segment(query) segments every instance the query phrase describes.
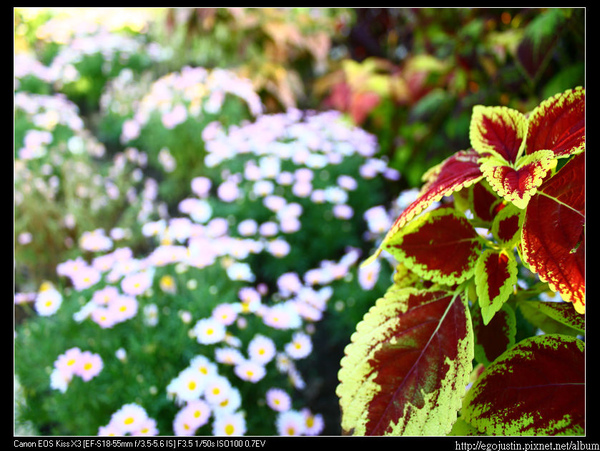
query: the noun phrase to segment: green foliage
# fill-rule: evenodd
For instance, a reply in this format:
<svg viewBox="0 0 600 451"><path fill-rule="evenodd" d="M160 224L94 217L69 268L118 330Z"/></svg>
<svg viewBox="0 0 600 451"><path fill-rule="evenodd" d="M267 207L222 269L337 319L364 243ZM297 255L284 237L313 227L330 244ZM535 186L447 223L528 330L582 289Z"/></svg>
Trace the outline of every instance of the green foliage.
<svg viewBox="0 0 600 451"><path fill-rule="evenodd" d="M316 84L316 94L325 96L326 103L348 113L356 122L378 136L383 151L388 155L393 166L404 174L406 187L419 186L424 172L450 155L453 149L466 149L471 108L476 104L498 104L531 110L540 100L584 83L582 9L564 9L552 8L537 10L475 8L471 9L404 8L388 9L358 9L354 47L349 48L361 63L350 64L344 59ZM538 43L537 53L532 54L532 43Z"/></svg>

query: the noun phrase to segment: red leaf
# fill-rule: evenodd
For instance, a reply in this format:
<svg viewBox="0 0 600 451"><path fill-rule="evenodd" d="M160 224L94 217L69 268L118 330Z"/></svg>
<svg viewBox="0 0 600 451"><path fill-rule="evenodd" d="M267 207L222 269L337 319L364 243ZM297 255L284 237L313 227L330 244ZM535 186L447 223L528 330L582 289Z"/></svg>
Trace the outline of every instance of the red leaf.
<svg viewBox="0 0 600 451"><path fill-rule="evenodd" d="M499 243L506 249L512 248L520 240L521 234L521 217L524 210L520 210L513 206L508 205L499 212L498 213L492 225L492 233Z"/></svg>
<svg viewBox="0 0 600 451"><path fill-rule="evenodd" d="M349 84L345 82L339 82L334 85L331 89L331 94L325 100L325 104L327 107L331 107L340 111L347 112L350 107L351 92L351 88Z"/></svg>
<svg viewBox="0 0 600 451"><path fill-rule="evenodd" d="M473 324L475 340L475 357L477 361L487 366L508 349L513 346L515 342L516 326L516 320L514 311L505 303L486 326L484 324L480 309L475 309L475 313L472 312Z"/></svg>
<svg viewBox="0 0 600 451"><path fill-rule="evenodd" d="M563 299L573 303L576 310L580 313L585 312L585 152L574 157L557 173L540 187L537 194L530 201L526 211L522 234L522 243L523 257L534 272L538 273L541 279L549 283L550 288L561 293Z"/></svg>
<svg viewBox="0 0 600 451"><path fill-rule="evenodd" d="M491 223L498 211L498 207L501 202L501 200L489 186L488 183L478 183L472 186L472 195L470 204L472 207L474 216L480 219L486 223Z"/></svg>
<svg viewBox="0 0 600 451"><path fill-rule="evenodd" d="M488 367L469 391L463 401L462 417L473 426L489 435L539 435L580 434L584 433L585 417L585 359L583 342L573 337L558 335L543 335L529 338L522 341L503 354Z"/></svg>
<svg viewBox="0 0 600 451"><path fill-rule="evenodd" d="M512 292L513 286L517 281L517 265L514 258L509 258L507 253L490 249L486 249L479 258L475 267L475 274L476 290L484 324L488 324L495 314L507 300Z"/></svg>
<svg viewBox="0 0 600 451"><path fill-rule="evenodd" d="M508 257L502 253L494 253L490 258L486 259L484 264L485 270L488 276L487 280L488 282L488 293L491 300L500 295L500 289L509 276L508 271Z"/></svg>
<svg viewBox="0 0 600 451"><path fill-rule="evenodd" d="M465 217L456 214L455 210L447 208L441 208L431 212L406 226L382 246L398 260L421 277L432 281L451 285L461 283L473 274L474 267L482 247L480 237Z"/></svg>
<svg viewBox="0 0 600 451"><path fill-rule="evenodd" d="M445 160L439 165L431 170L426 174L428 181L423 187L418 198L408 207L401 213L386 236L384 242L390 238L409 221L428 207L433 203L439 201L442 197L451 195L452 193L477 182L483 178L478 162L479 154L472 149L464 151L460 151Z"/></svg>
<svg viewBox="0 0 600 451"><path fill-rule="evenodd" d="M364 92L353 94L349 110L350 115L353 119L355 124L360 125L365 121L368 115L380 102L380 96L373 92Z"/></svg>
<svg viewBox="0 0 600 451"><path fill-rule="evenodd" d="M485 175L486 179L495 191L506 200L509 201L521 209L525 208L531 197L542 183L550 170L556 166L556 161L551 150L540 150L538 152L521 157L515 167L495 157L485 157L480 160L481 164L481 170Z"/></svg>
<svg viewBox="0 0 600 451"><path fill-rule="evenodd" d="M585 149L585 90L580 87L554 96L541 103L530 115L526 152L530 154L538 150L548 149L553 151L556 157L566 156L580 152Z"/></svg>
<svg viewBox="0 0 600 451"><path fill-rule="evenodd" d="M490 153L502 159L508 163L515 163L522 152L527 132L527 119L523 114L515 110L505 107L488 107L480 105L476 105L473 109L470 127L470 138L471 144L476 151L482 155Z"/></svg>
<svg viewBox="0 0 600 451"><path fill-rule="evenodd" d="M513 239L519 230L519 216L515 214L502 219L499 221L498 238L500 241L507 242Z"/></svg>
<svg viewBox="0 0 600 451"><path fill-rule="evenodd" d="M345 432L360 435L446 435L452 427L471 371L473 354L471 320L463 295L439 290L434 291L392 288L367 314L352 337L352 342L346 349L346 356L342 359L337 392L342 410L342 427Z"/></svg>

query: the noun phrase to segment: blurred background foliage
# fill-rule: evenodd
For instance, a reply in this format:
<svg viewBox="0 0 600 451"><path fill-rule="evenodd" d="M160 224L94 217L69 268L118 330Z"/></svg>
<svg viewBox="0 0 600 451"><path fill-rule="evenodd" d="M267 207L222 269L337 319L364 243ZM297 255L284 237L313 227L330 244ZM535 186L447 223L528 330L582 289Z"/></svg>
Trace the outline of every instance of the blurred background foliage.
<svg viewBox="0 0 600 451"><path fill-rule="evenodd" d="M200 9L168 10L162 33L175 43L176 50L172 62L238 68L243 75L251 78L270 111L284 107L332 107L348 113L354 122L377 135L383 151L403 174L408 185L418 187L423 171L469 143L467 130L472 106L479 103L530 109L543 99L576 85L584 85L585 9L553 8L506 9L502 8L395 8L321 9L308 8L276 9Z"/></svg>
<svg viewBox="0 0 600 451"><path fill-rule="evenodd" d="M340 59L338 68L318 81L318 92L328 94L324 102L348 112L358 124L377 134L383 152L389 156L393 166L400 170L409 186L419 186L422 172L457 149L468 147L468 128L472 105L476 104L503 105L526 110L530 109L540 101L564 89L584 83L584 9L502 9L498 8L456 9L367 9L356 9L354 23L349 32L346 46L350 59Z"/></svg>
<svg viewBox="0 0 600 451"><path fill-rule="evenodd" d="M585 37L585 8L139 8L132 8L112 15L109 8L92 8L93 12L44 8L40 9L16 9L15 51L34 50L42 62L49 62L72 37L62 20L62 33L51 32L53 22L67 13L74 25L86 23L82 14L95 14L94 20L114 30L160 43L163 53L162 58L152 60L148 52L137 54L128 65L139 71L148 68L159 76L187 65L235 69L239 75L250 78L270 113L291 107L310 108L332 107L346 112L353 121L378 137L382 150L394 167L402 172L407 186L418 186L423 171L455 151L468 145L468 124L472 106L479 103L509 106L527 110L554 93L584 83ZM83 90L89 104L96 102L107 78L120 70L124 59L120 57L120 64L98 76L98 61L87 62L77 86L61 88L81 106Z"/></svg>

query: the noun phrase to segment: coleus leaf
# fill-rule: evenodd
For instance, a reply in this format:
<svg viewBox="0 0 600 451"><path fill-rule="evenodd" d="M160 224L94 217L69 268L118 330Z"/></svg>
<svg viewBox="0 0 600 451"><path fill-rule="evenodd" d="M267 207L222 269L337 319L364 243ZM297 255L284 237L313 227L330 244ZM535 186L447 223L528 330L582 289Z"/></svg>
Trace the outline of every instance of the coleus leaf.
<svg viewBox="0 0 600 451"><path fill-rule="evenodd" d="M524 209L529 201L531 197L542 183L548 172L556 166L556 161L554 154L551 150L541 150L534 153L519 158L517 162L513 164L508 164L503 160L495 156L480 158L481 170L489 183L499 195L519 208Z"/></svg>
<svg viewBox="0 0 600 451"><path fill-rule="evenodd" d="M468 191L469 199L469 204L471 207L474 218L480 219L483 223L491 223L501 206L502 201L485 180L483 180L478 183L471 186Z"/></svg>
<svg viewBox="0 0 600 451"><path fill-rule="evenodd" d="M418 198L401 213L383 240L382 244L388 241L406 224L417 215L434 203L451 194L475 183L483 178L478 162L479 156L474 150L470 149L465 151L459 151L428 171L425 175L426 182L421 191ZM376 257L381 252L381 248L369 259L365 263Z"/></svg>
<svg viewBox="0 0 600 451"><path fill-rule="evenodd" d="M565 301L572 302L576 311L580 313L585 313L585 152L574 157L559 171L541 186L528 204L522 230L522 256L532 271L538 274L541 280L547 282L552 290L560 292Z"/></svg>
<svg viewBox="0 0 600 451"><path fill-rule="evenodd" d="M521 227L524 216L523 211L517 208L511 204L507 204L504 208L499 211L495 217L492 223L491 231L498 244L505 249L511 249L518 243L521 237Z"/></svg>
<svg viewBox="0 0 600 451"><path fill-rule="evenodd" d="M381 100L380 96L373 92L359 92L353 94L349 110L349 112L355 124L360 125L366 120L370 112L379 104Z"/></svg>
<svg viewBox="0 0 600 451"><path fill-rule="evenodd" d="M363 318L346 349L339 373L340 384L337 389L342 415L342 428L345 434L364 435L446 435L456 420L472 367L473 349L473 337L470 315L463 291L455 293L442 290L420 290L393 286Z"/></svg>
<svg viewBox="0 0 600 451"><path fill-rule="evenodd" d="M411 222L381 246L415 273L428 280L439 283L450 285L459 284L471 277L475 269L475 264L482 249L482 240L464 215L459 214L453 208L440 208L424 215Z"/></svg>
<svg viewBox="0 0 600 451"><path fill-rule="evenodd" d="M505 107L488 107L477 104L473 109L469 132L471 145L481 155L490 154L509 164L514 164L524 151L528 124L525 115L516 110Z"/></svg>
<svg viewBox="0 0 600 451"><path fill-rule="evenodd" d="M585 89L577 88L554 96L541 103L528 117L517 111L506 107L487 107L479 105L474 107L470 127L470 137L472 148L481 155L481 170L492 187L500 196L523 209L549 173L556 165L555 159L565 157L583 152L585 148Z"/></svg>
<svg viewBox="0 0 600 451"><path fill-rule="evenodd" d="M459 417L456 422L453 426L451 432L447 435L452 436L481 436L485 434L483 434L471 425Z"/></svg>
<svg viewBox="0 0 600 451"><path fill-rule="evenodd" d="M473 426L489 435L551 435L580 434L584 433L585 407L585 362L583 342L573 337L558 335L543 335L528 338L506 351L486 369L464 398L461 417Z"/></svg>
<svg viewBox="0 0 600 451"><path fill-rule="evenodd" d="M583 152L585 148L585 89L579 87L556 95L542 102L529 116L529 129L526 144L526 153L530 154L540 150L552 150L556 158L568 156Z"/></svg>
<svg viewBox="0 0 600 451"><path fill-rule="evenodd" d="M528 321L536 327L547 333L558 333L572 335L581 335L585 333L585 320L584 316L577 313L570 304L563 302L553 302L522 300L517 304L523 315Z"/></svg>
<svg viewBox="0 0 600 451"><path fill-rule="evenodd" d="M486 249L479 257L475 266L475 278L476 290L484 324L488 324L495 314L499 310L509 297L513 291L513 287L517 282L517 262L513 256L504 251L499 251L491 249Z"/></svg>

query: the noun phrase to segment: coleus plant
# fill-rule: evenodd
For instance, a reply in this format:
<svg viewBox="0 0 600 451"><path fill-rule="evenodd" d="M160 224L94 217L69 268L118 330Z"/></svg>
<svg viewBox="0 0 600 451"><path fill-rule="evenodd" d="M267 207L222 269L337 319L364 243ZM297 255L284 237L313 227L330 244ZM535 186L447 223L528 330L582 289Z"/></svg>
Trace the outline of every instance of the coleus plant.
<svg viewBox="0 0 600 451"><path fill-rule="evenodd" d="M584 344L585 277L585 89L578 88L550 97L528 114L505 107L474 106L470 128L471 148L454 154L424 175L424 185L417 199L401 213L368 263L385 249L398 261L392 285L359 323L341 362L337 394L340 400L343 433L358 435L529 435L584 434L585 405ZM558 292L564 302L548 302L541 299L542 292ZM528 274L530 283L523 283L523 274ZM439 208L428 208L440 201Z"/></svg>

